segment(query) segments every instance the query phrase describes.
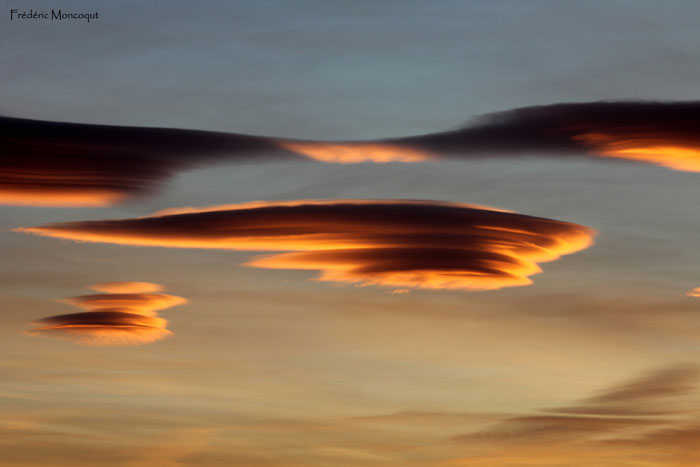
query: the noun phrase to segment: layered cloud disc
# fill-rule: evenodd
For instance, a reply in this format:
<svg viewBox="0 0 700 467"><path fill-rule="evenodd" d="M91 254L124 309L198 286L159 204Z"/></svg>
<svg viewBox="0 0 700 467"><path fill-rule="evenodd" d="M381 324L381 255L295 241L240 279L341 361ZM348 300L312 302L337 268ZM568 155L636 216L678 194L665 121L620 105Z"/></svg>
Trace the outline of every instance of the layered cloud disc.
<svg viewBox="0 0 700 467"><path fill-rule="evenodd" d="M262 268L320 270L319 280L406 288L486 290L531 284L530 276L541 271L537 263L547 262L588 247L592 242L594 231L587 227L566 222L476 207L464 204L425 201L378 200L262 202L197 209L171 210L146 217L118 220L72 222L16 229L21 232L80 241L114 243L126 245L284 252L253 259L248 265ZM98 295L80 299L80 307L106 299L105 306L129 306Z"/></svg>
<svg viewBox="0 0 700 467"><path fill-rule="evenodd" d="M186 303L185 298L161 294L113 293L115 294L97 294L67 298L59 301L91 311L52 316L38 320L34 323L36 327L30 331L30 335L43 335L70 340L84 345L103 346L140 345L160 340L172 334L166 327L167 321L157 316L155 311ZM143 283L119 282L122 288L143 288ZM104 284L96 284L88 288L104 288ZM153 286L161 287L157 284L147 283Z"/></svg>

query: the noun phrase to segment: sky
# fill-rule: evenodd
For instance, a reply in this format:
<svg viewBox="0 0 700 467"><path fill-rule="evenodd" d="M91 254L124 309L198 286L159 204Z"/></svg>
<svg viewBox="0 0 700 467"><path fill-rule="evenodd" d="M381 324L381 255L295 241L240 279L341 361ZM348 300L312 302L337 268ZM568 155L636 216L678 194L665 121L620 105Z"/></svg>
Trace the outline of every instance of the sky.
<svg viewBox="0 0 700 467"><path fill-rule="evenodd" d="M696 447L700 429L700 302L694 289L700 285L698 150L698 3L687 1L295 2L75 1L7 1L0 5L0 122L4 152L0 162L0 292L3 304L0 325L0 457L7 466L166 466L625 466L684 466L700 463ZM10 19L11 12L58 10L100 14L97 20Z"/></svg>

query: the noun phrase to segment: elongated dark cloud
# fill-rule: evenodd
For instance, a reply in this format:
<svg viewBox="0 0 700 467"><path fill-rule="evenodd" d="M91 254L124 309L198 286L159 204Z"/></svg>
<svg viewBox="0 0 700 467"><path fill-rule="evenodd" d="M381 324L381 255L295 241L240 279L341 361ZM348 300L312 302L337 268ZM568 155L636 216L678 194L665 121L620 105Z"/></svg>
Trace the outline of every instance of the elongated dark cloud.
<svg viewBox="0 0 700 467"><path fill-rule="evenodd" d="M453 203L391 200L371 201L324 201L266 202L198 209L172 210L142 218L62 223L16 230L38 235L84 241L147 246L272 251L286 252L254 259L248 265L263 268L321 270L319 280L404 287L440 289L492 289L530 284L529 276L541 271L537 263L550 261L590 246L594 231L582 225Z"/></svg>
<svg viewBox="0 0 700 467"><path fill-rule="evenodd" d="M0 117L0 145L3 149L0 155L0 203L7 204L69 206L102 205L112 204L127 197L146 193L151 191L178 171L219 161L250 159L283 155L276 145L263 138L233 134L188 130L65 123Z"/></svg>
<svg viewBox="0 0 700 467"><path fill-rule="evenodd" d="M167 321L157 316L156 310L166 309L187 302L184 298L170 295L150 293L137 293L107 293L73 297L59 301L91 311L52 316L38 320L30 334L62 338L86 345L103 346L140 345L162 339L172 333L166 329ZM157 284L139 282L98 283L88 288L103 290L115 287L134 290L144 288L146 283L150 289L161 287Z"/></svg>
<svg viewBox="0 0 700 467"><path fill-rule="evenodd" d="M407 162L446 157L475 158L540 154L561 157L573 155L621 159L651 163L678 170L700 172L700 102L607 102L573 103L528 107L482 116L469 125L458 130L371 142L323 143L296 141L281 141L281 145L287 149L302 153L314 158L331 162L388 161L402 161Z"/></svg>
<svg viewBox="0 0 700 467"><path fill-rule="evenodd" d="M596 102L527 107L483 116L461 129L409 137L371 141L329 142L307 141L190 130L63 123L0 117L0 144L4 148L0 157L0 204L72 206L111 204L131 196L148 193L177 172L194 167L229 161L287 158L310 159L333 163L380 162L414 162L445 158L476 158L530 155L601 157L651 163L678 170L700 172L700 102Z"/></svg>

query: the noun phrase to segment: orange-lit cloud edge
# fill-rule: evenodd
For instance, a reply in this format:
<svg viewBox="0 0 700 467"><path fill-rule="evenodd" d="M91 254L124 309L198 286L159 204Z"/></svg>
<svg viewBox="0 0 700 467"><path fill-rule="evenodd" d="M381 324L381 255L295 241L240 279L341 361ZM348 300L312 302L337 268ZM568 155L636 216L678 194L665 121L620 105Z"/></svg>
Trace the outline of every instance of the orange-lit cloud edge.
<svg viewBox="0 0 700 467"><path fill-rule="evenodd" d="M0 189L0 205L8 205L34 207L44 206L49 207L104 207L124 201L128 196L116 190L105 188L81 188L77 187L73 189L65 188L52 190L42 187L38 188L24 187L15 189Z"/></svg>
<svg viewBox="0 0 700 467"><path fill-rule="evenodd" d="M612 158L653 164L678 171L691 172L700 172L700 145L696 142L686 142L677 139L672 136L660 136L648 135L640 132L639 134L591 133L586 133L576 136L574 139L582 142L596 156L606 158Z"/></svg>
<svg viewBox="0 0 700 467"><path fill-rule="evenodd" d="M114 293L121 293L125 294L132 293L140 293L159 292L165 289L161 284L158 284L149 282L129 281L116 281L114 282L107 282L94 284L87 287L88 288L99 292Z"/></svg>
<svg viewBox="0 0 700 467"><path fill-rule="evenodd" d="M65 223L14 229L20 232L84 242L112 243L125 245L283 252L255 258L246 265L258 268L320 270L317 280L401 288L484 290L532 284L530 276L542 271L537 264L551 261L591 246L595 231L581 225L456 203L410 200L336 200L332 201L302 200L282 202L259 202L201 208L187 208L161 211L151 216L130 219Z"/></svg>
<svg viewBox="0 0 700 467"><path fill-rule="evenodd" d="M622 136L611 133L584 133L572 137L572 141L581 142L592 156L640 162L656 165L678 171L693 172L700 172L700 145L688 144L670 137L666 138L654 138L643 134ZM395 162L412 163L443 159L440 153L398 144L387 144L358 142L340 143L277 141L281 148L292 151L321 162L347 164L366 162L382 163Z"/></svg>
<svg viewBox="0 0 700 467"><path fill-rule="evenodd" d="M142 345L160 340L173 334L166 327L168 322L157 315L156 311L187 303L186 299L172 295L136 292L146 290L163 289L159 284L140 282L113 282L92 285L87 288L102 290L131 290L125 293L115 292L78 296L60 300L60 302L76 306L87 311L69 314L56 315L39 320L34 323L36 327L27 333L31 335L54 337L90 346L125 346Z"/></svg>

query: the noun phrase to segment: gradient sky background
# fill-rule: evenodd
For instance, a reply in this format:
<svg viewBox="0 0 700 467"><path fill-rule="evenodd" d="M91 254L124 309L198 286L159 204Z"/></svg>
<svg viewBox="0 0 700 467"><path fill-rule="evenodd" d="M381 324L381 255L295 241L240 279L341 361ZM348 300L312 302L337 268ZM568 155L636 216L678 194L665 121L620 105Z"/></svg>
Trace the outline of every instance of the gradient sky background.
<svg viewBox="0 0 700 467"><path fill-rule="evenodd" d="M623 161L512 159L347 165L281 162L233 164L182 172L156 195L107 208L0 207L2 318L0 325L0 459L7 466L123 466L239 465L244 466L662 466L699 464L700 410L696 362L700 361L700 301L684 294L699 285L700 175ZM186 128L319 140L399 137L456 128L478 115L522 106L618 99L695 100L700 73L696 2L606 1L543 1L439 2L172 2L6 2L0 30L0 115L71 122ZM478 292L413 290L407 294L392 294L392 289L310 281L315 272L245 268L250 252L131 247L32 237L9 229L52 222L137 217L168 208L277 199L431 199L483 205L590 226L598 231L595 246L546 265L530 286ZM190 302L161 312L174 336L152 344L133 347L91 347L27 334L30 321L75 310L55 300L88 293L87 285L110 281L149 281ZM95 22L9 21L9 9L100 11ZM601 403L608 418L590 417ZM551 415L555 412L584 413L583 417Z"/></svg>

